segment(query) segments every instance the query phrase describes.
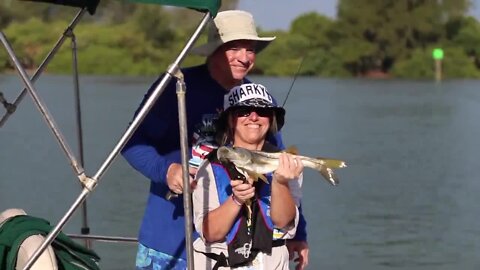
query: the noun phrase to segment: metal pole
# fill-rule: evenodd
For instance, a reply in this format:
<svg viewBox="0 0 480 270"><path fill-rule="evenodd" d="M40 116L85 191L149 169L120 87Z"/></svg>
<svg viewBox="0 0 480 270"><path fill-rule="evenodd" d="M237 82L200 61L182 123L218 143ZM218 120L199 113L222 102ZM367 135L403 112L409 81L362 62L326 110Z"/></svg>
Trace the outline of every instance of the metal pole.
<svg viewBox="0 0 480 270"><path fill-rule="evenodd" d="M117 144L96 173L94 177L86 179L88 182L76 200L59 222L47 236L45 240L30 258L23 270L28 270L38 258L40 255L55 238L59 233L73 213L86 198L90 192L94 190L98 181L113 161L138 126L141 121L146 115L156 100L161 94L175 72L179 65L200 35L207 24L210 17L210 13L206 13L204 17L194 33L182 51L172 65L168 68L167 72L151 95L147 100L144 105L125 132L122 136Z"/></svg>
<svg viewBox="0 0 480 270"><path fill-rule="evenodd" d="M185 98L186 92L186 87L183 75L180 70L176 75L177 78L176 89L178 105L179 125L180 135L181 155L183 183L183 197L185 221L185 233L187 257L188 270L194 270L194 261L192 233L193 224L192 211L192 203L190 193L191 188L190 186L188 160L189 155L188 150L188 134L187 129L186 106Z"/></svg>
<svg viewBox="0 0 480 270"><path fill-rule="evenodd" d="M52 243L61 230L68 220L73 214L74 212L79 206L86 198L91 190L84 188L81 194L69 209L59 222L47 236L40 246L33 254L29 259L23 270L27 270L30 269L38 258L48 246L51 242Z"/></svg>
<svg viewBox="0 0 480 270"><path fill-rule="evenodd" d="M36 81L53 57L57 52L63 44L65 40L68 36L68 33L74 29L86 11L86 8L81 9L75 17L59 39L52 50L49 53L37 69L31 79L32 83ZM17 97L13 103L13 107L17 107L24 97L27 91L26 86ZM2 127L9 117L16 110L12 110L14 111L7 112L0 121L0 127Z"/></svg>
<svg viewBox="0 0 480 270"><path fill-rule="evenodd" d="M67 220L73 213L73 212L79 203L83 202L91 189L92 191L96 184L96 180L86 177L83 169L76 160L71 150L65 142L65 139L58 129L53 119L50 115L40 98L36 93L35 89L32 84L23 68L15 55L11 46L2 31L0 33L0 40L6 48L7 52L15 66L23 81L31 96L47 123L62 148L70 160L72 166L80 179L85 185L81 195L60 222L61 226L56 226L49 234L45 240L28 261L24 269L30 269L30 268L42 253L58 234Z"/></svg>
<svg viewBox="0 0 480 270"><path fill-rule="evenodd" d="M57 125L41 99L37 94L32 82L31 82L17 57L16 57L12 48L8 41L2 32L0 32L0 39L7 51L15 67L23 81L25 86L28 90L34 102L56 138L58 142L70 161L72 167L79 178L85 178L84 170L80 164L77 161L72 151L67 144L63 135L58 128Z"/></svg>
<svg viewBox="0 0 480 270"><path fill-rule="evenodd" d="M70 238L77 239L88 239L89 241L94 240L106 242L118 242L137 243L138 239L134 237L121 237L113 236L93 235L89 235L67 234Z"/></svg>
<svg viewBox="0 0 480 270"><path fill-rule="evenodd" d="M442 60L440 59L436 59L435 62L435 78L437 83L441 81L442 79Z"/></svg>
<svg viewBox="0 0 480 270"><path fill-rule="evenodd" d="M73 68L74 90L75 101L76 115L76 124L78 144L78 148L80 163L83 168L84 166L84 152L83 139L82 118L80 96L78 64L77 52L77 48L76 37L73 31L71 32ZM90 234L90 229L88 225L87 200L82 203L82 223L81 234L86 235ZM85 239L84 243L87 248L91 248L91 241Z"/></svg>
<svg viewBox="0 0 480 270"><path fill-rule="evenodd" d="M178 69L179 65L200 35L202 30L207 24L210 17L210 13L207 13L188 42L174 62L169 67L166 73L145 103L120 139L99 169L93 178L96 179L100 179L123 147L154 104L158 97L163 93L164 89Z"/></svg>

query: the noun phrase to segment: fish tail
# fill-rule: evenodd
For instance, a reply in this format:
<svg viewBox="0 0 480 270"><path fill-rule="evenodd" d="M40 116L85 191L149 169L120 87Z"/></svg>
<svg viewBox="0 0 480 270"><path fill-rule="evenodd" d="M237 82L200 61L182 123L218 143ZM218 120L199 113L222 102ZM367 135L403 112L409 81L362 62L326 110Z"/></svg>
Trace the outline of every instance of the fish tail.
<svg viewBox="0 0 480 270"><path fill-rule="evenodd" d="M336 163L333 163L333 164L325 162L323 164L318 162L312 162L310 159L310 162L304 163L305 166L310 167L314 169L320 173L327 182L334 186L338 184L339 182L338 178L337 177L334 172L333 168L340 168L345 166L337 166L340 164ZM334 165L330 168L329 165ZM325 158L324 161L326 161Z"/></svg>
<svg viewBox="0 0 480 270"><path fill-rule="evenodd" d="M347 167L346 162L342 160L331 159L321 158L323 157L318 157L317 160L320 160L323 165L330 168L342 168Z"/></svg>
<svg viewBox="0 0 480 270"><path fill-rule="evenodd" d="M331 185L335 186L339 184L339 181L333 170L333 169L327 167L323 167L319 172Z"/></svg>

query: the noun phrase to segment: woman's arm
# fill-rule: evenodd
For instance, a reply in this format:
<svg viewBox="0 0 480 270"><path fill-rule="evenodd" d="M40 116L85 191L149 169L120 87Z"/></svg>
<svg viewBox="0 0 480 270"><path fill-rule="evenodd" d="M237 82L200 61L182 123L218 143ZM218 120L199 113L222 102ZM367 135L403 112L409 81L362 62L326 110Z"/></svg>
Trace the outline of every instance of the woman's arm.
<svg viewBox="0 0 480 270"><path fill-rule="evenodd" d="M230 230L238 216L246 200L254 196L255 189L251 184L243 182L239 180L229 181L232 186L233 195L220 205L215 178L216 177L228 177L227 173L220 175L213 174L212 166L209 162L205 162L198 170L196 177L197 181L197 185L193 193L194 219L194 223L197 231L206 242L212 242L223 241L225 237Z"/></svg>
<svg viewBox="0 0 480 270"><path fill-rule="evenodd" d="M224 239L236 220L243 206L247 200L253 198L256 189L249 183L244 183L240 180L232 180L230 181L232 188L233 194L219 207L209 212L205 217L203 221L203 233L206 239L210 242L220 241Z"/></svg>

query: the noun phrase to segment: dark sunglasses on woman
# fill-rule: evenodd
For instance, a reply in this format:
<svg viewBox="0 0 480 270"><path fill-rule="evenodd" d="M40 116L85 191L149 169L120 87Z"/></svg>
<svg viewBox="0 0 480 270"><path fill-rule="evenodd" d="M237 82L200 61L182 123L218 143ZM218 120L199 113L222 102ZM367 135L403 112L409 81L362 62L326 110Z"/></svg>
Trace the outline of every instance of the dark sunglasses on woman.
<svg viewBox="0 0 480 270"><path fill-rule="evenodd" d="M270 108L249 107L248 107L242 107L238 108L233 111L233 115L237 117L246 117L250 116L251 113L254 112L259 116L262 117L272 117L274 113L274 111Z"/></svg>

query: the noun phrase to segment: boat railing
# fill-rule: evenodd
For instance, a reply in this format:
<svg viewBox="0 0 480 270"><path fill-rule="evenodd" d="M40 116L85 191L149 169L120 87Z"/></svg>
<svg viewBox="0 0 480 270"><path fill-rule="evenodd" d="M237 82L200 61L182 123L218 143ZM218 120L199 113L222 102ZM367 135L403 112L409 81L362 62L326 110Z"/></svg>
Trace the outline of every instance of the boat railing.
<svg viewBox="0 0 480 270"><path fill-rule="evenodd" d="M112 236L98 235L94 235L88 234L90 235L80 234L65 234L68 236L73 239L78 239L92 241L92 240L97 241L108 242L123 243L121 242L128 243L138 243L138 239L134 237L130 237Z"/></svg>

